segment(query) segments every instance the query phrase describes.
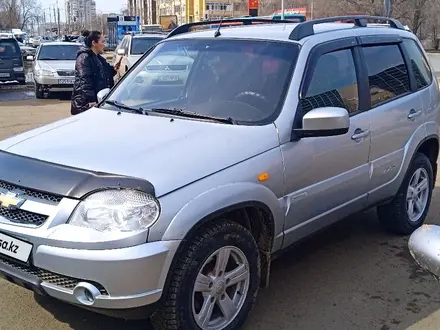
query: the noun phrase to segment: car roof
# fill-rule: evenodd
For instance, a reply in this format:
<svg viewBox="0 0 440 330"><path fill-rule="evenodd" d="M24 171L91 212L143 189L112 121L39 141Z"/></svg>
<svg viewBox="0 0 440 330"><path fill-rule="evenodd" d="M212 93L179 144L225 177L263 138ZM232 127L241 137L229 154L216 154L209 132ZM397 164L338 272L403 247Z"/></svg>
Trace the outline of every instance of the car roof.
<svg viewBox="0 0 440 330"><path fill-rule="evenodd" d="M56 42L50 42L44 43L40 46L45 46L62 45L68 45L79 46L82 44L70 42L54 41Z"/></svg>
<svg viewBox="0 0 440 330"><path fill-rule="evenodd" d="M313 25L314 35L306 37L298 41L289 39L290 34L298 25L304 23L295 23L276 23L248 25L226 26L220 29L221 35L217 38L231 38L244 39L269 40L291 42L296 42L302 44L315 36L325 33L330 33L325 35L330 40L339 36L357 36L377 34L397 34L403 36L410 36L414 37L412 33L401 29L392 28L387 24L368 24L367 27L358 27L351 23L325 23ZM192 32L179 34L169 38L171 39L204 38L214 38L215 28L198 30Z"/></svg>
<svg viewBox="0 0 440 330"><path fill-rule="evenodd" d="M158 33L143 33L145 34L134 35L133 38L165 38L166 36L166 34Z"/></svg>
<svg viewBox="0 0 440 330"><path fill-rule="evenodd" d="M16 42L18 41L14 38L6 37L0 37L0 41L5 41L3 40Z"/></svg>

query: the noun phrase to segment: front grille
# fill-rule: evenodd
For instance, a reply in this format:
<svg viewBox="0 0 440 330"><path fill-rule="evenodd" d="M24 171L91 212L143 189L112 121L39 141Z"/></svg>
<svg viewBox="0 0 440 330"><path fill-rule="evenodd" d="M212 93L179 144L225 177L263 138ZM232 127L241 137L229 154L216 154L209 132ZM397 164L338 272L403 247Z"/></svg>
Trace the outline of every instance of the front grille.
<svg viewBox="0 0 440 330"><path fill-rule="evenodd" d="M70 77L75 76L75 71L69 70L71 71L63 71L59 70L61 71L57 71L58 76L64 76L68 77L66 76Z"/></svg>
<svg viewBox="0 0 440 330"><path fill-rule="evenodd" d="M146 67L147 71L186 71L188 68L188 66L186 65L149 65Z"/></svg>
<svg viewBox="0 0 440 330"><path fill-rule="evenodd" d="M3 189L7 190L9 192L21 192L25 195L27 196L58 203L62 200L62 197L57 195L51 194L49 193L22 187L15 185L9 183L4 181L0 181L0 188Z"/></svg>
<svg viewBox="0 0 440 330"><path fill-rule="evenodd" d="M22 224L32 225L36 226L40 226L47 220L48 216L27 211L19 209L8 208L0 206L0 216L1 216L12 222Z"/></svg>
<svg viewBox="0 0 440 330"><path fill-rule="evenodd" d="M42 281L57 286L67 289L72 290L81 282L85 282L93 284L100 291L101 295L109 295L105 288L101 285L97 283L85 280L78 279L54 273L37 267L29 266L22 265L5 259L0 259L0 263L13 267L18 270L25 273L36 276Z"/></svg>

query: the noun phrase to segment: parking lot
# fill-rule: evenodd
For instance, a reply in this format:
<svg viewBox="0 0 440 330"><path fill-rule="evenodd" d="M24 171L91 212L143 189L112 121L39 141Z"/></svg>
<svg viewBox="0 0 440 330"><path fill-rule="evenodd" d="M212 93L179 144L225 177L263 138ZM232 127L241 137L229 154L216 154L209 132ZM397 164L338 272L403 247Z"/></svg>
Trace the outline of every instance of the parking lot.
<svg viewBox="0 0 440 330"><path fill-rule="evenodd" d="M254 309L244 330L303 329L378 329L382 330L401 329L440 329L440 283L426 272L419 268L409 254L407 246L407 238L390 235L384 232L377 221L374 209L351 217L299 244L273 262L270 287L261 291ZM135 329L152 330L145 322L127 322L102 316L43 297L39 297L30 292L0 279L0 329L26 329L30 330L43 329L57 330L66 329L86 330L97 329ZM31 90L0 90L0 139L70 115L69 97L56 98L48 100L35 100ZM438 179L427 223L440 224L440 182ZM440 72L440 55L433 55L431 61Z"/></svg>

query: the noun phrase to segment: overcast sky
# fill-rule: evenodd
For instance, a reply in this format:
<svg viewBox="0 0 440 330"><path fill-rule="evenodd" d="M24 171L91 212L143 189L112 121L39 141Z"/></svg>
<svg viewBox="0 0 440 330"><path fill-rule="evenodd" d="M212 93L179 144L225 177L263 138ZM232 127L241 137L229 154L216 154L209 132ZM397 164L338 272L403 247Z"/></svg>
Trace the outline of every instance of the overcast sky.
<svg viewBox="0 0 440 330"><path fill-rule="evenodd" d="M109 13L113 12L116 13L120 13L121 10L124 5L126 5L127 0L95 0L97 8L98 14L101 10L104 13ZM56 0L36 0L42 4L43 8L46 8L53 4L56 4ZM64 10L65 6L64 4L64 0L58 0L58 4L60 8L61 20L64 20Z"/></svg>

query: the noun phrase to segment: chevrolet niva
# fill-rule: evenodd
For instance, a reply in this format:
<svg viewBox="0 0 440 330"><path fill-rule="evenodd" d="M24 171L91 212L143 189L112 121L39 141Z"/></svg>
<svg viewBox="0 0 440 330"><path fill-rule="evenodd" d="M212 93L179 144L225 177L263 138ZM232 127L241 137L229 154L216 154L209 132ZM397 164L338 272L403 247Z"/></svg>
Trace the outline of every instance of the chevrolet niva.
<svg viewBox="0 0 440 330"><path fill-rule="evenodd" d="M380 220L387 229L399 234L410 234L424 223L429 208L436 175L439 146L439 90L422 46L414 34L406 30L399 21L380 17L350 16L320 19L301 23L244 18L231 21L242 25L189 31L193 28L220 22L192 23L178 27L148 51L113 88L99 92L100 104L86 112L7 139L0 143L0 273L5 279L39 293L101 313L127 318L152 316L157 329L235 330L243 324L261 287L267 286L274 253L351 214L376 205ZM388 24L369 25L367 20Z"/></svg>

